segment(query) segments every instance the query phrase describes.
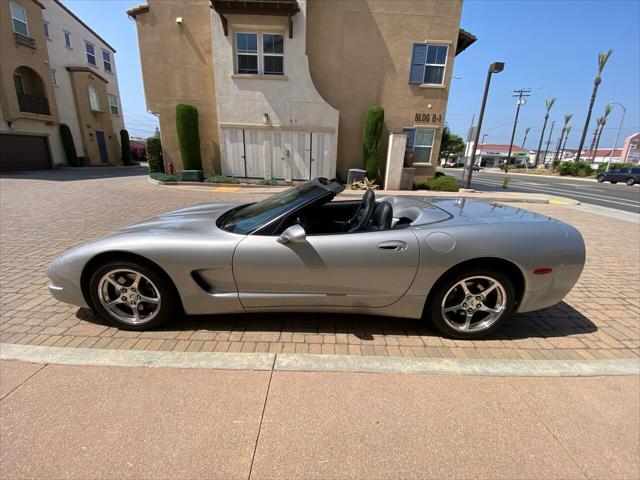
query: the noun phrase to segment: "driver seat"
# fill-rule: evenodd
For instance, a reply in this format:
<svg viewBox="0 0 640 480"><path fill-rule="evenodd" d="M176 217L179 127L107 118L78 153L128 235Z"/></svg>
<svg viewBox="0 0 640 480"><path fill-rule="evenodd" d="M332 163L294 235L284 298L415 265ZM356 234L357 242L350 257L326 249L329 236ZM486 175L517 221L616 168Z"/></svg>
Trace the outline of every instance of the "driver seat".
<svg viewBox="0 0 640 480"><path fill-rule="evenodd" d="M372 231L387 230L391 229L391 227L393 216L393 212L392 205L386 201L382 201L377 204L372 218L371 224L368 230Z"/></svg>

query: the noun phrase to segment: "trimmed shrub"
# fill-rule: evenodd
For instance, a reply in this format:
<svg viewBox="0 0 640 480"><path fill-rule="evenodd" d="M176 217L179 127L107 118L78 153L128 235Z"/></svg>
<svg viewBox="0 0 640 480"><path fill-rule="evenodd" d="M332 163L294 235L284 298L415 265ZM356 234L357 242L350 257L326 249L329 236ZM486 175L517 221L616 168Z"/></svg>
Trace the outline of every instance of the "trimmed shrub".
<svg viewBox="0 0 640 480"><path fill-rule="evenodd" d="M123 165L132 165L131 152L130 141L128 131L124 129L120 130L121 150L121 160Z"/></svg>
<svg viewBox="0 0 640 480"><path fill-rule="evenodd" d="M571 176L586 177L592 175L594 171L590 164L583 162L563 162L558 165L557 170L562 176Z"/></svg>
<svg viewBox="0 0 640 480"><path fill-rule="evenodd" d="M440 176L429 179L425 182L417 185L414 187L418 190L447 191L450 192L457 192L459 189L459 182L453 177L445 175Z"/></svg>
<svg viewBox="0 0 640 480"><path fill-rule="evenodd" d="M176 107L176 123L178 142L184 170L202 170L198 117L198 112L195 106L184 104L178 104Z"/></svg>
<svg viewBox="0 0 640 480"><path fill-rule="evenodd" d="M276 186L280 184L279 183L277 180L273 179L264 179L259 182L260 185Z"/></svg>
<svg viewBox="0 0 640 480"><path fill-rule="evenodd" d="M159 137L149 137L146 141L146 157L149 164L149 169L150 173L154 173L159 172L164 173L164 164L162 154L162 149L161 142Z"/></svg>
<svg viewBox="0 0 640 480"><path fill-rule="evenodd" d="M234 177L229 177L221 175L214 175L216 176L211 176L207 177L206 182L209 183L216 183L235 184L239 184L240 180Z"/></svg>
<svg viewBox="0 0 640 480"><path fill-rule="evenodd" d="M384 120L384 109L379 106L373 106L368 108L365 116L363 132L363 150L364 166L367 173L367 178L374 180L379 177L379 152Z"/></svg>
<svg viewBox="0 0 640 480"><path fill-rule="evenodd" d="M163 182L175 182L180 181L178 177L174 175L170 175L162 172L152 172L154 173L150 173L150 177L155 180Z"/></svg>
<svg viewBox="0 0 640 480"><path fill-rule="evenodd" d="M65 124L60 124L59 128L60 130L61 139L65 153L66 159L69 166L76 167L80 166L80 164L71 132L69 126Z"/></svg>
<svg viewBox="0 0 640 480"><path fill-rule="evenodd" d="M611 169L630 168L630 164L628 163L611 163L610 168ZM599 165L597 169L597 173L601 173L607 170L607 164L606 162L604 163Z"/></svg>
<svg viewBox="0 0 640 480"><path fill-rule="evenodd" d="M446 175L442 172L440 172L436 171L434 177L434 178L438 178L442 176L444 176Z"/></svg>

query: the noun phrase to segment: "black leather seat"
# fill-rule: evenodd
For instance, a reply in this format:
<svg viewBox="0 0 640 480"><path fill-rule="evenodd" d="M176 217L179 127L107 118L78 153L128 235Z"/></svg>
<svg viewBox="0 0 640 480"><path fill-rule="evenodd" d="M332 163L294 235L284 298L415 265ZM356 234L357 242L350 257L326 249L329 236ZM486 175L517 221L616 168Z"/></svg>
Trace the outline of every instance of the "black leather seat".
<svg viewBox="0 0 640 480"><path fill-rule="evenodd" d="M368 230L374 231L381 230L386 230L391 229L392 220L393 216L393 210L391 204L385 201L377 203L372 219L371 224Z"/></svg>

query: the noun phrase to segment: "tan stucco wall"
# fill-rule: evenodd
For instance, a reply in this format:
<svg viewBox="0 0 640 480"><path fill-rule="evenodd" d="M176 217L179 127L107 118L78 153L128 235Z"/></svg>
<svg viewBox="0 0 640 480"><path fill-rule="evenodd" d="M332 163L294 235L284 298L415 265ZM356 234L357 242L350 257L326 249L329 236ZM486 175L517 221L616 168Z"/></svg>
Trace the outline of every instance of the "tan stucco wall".
<svg viewBox="0 0 640 480"><path fill-rule="evenodd" d="M90 165L100 165L101 163L95 132L100 131L104 132L108 158L110 165L121 165L121 154L118 136L119 132L114 132L108 101L106 84L102 79L90 72L82 71L70 72L75 104L83 142L82 146L76 145L79 156L84 156ZM101 111L97 112L91 110L88 91L88 85L93 85L98 93Z"/></svg>
<svg viewBox="0 0 640 480"><path fill-rule="evenodd" d="M210 0L191 0L183 2L168 2L161 0L148 0L149 10L136 16L136 21L145 93L148 109L159 116L162 142L166 162L171 162L176 170L182 170L182 162L177 141L175 117L175 108L178 103L192 104L198 109L203 169L206 175L220 172L220 156L214 87ZM176 23L176 17L183 17L182 25Z"/></svg>
<svg viewBox="0 0 640 480"><path fill-rule="evenodd" d="M363 168L362 133L364 115L368 106L379 105L385 109L385 125L380 152L380 164L383 169L389 133L401 133L403 127L416 127L415 114L420 112L441 115L433 148L432 164L436 164L454 61L462 4L462 0L344 0L338 1L310 0L308 6L307 49L312 77L319 92L328 102L340 111L340 123L338 141L338 173L345 179L349 168ZM412 43L425 41L450 42L443 87L421 88L408 82ZM432 172L433 168L418 167L416 173L417 179Z"/></svg>

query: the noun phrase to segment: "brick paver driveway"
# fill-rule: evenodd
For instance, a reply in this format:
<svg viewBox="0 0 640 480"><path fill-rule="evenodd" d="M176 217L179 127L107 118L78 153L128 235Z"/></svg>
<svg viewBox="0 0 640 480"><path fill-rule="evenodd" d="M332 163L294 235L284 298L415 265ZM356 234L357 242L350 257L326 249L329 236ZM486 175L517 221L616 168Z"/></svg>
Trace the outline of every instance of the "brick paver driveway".
<svg viewBox="0 0 640 480"><path fill-rule="evenodd" d="M550 359L629 358L639 356L640 339L640 237L638 224L585 213L567 207L535 204L527 208L567 221L581 230L587 245L587 264L579 283L562 304L539 312L514 315L500 332L483 341L461 341L442 338L425 322L388 318L326 314L229 315L177 318L162 329L148 332L128 332L109 326L86 310L59 303L48 295L46 268L53 257L72 246L160 212L204 201L248 201L263 198L261 194L222 193L209 190L154 186L136 169L101 170L67 170L4 176L0 181L0 341L7 343L107 349L272 352L401 356Z"/></svg>

